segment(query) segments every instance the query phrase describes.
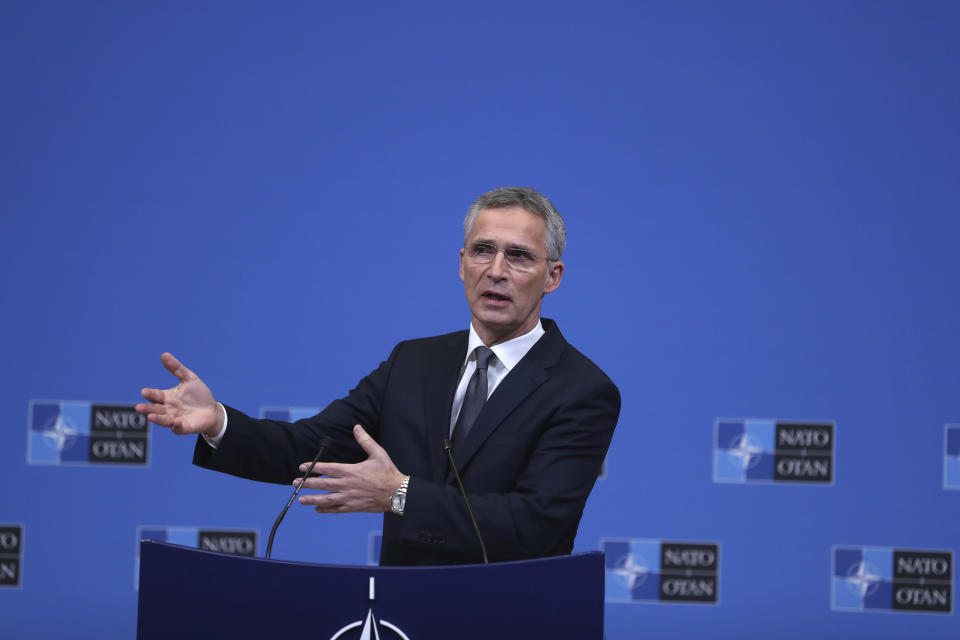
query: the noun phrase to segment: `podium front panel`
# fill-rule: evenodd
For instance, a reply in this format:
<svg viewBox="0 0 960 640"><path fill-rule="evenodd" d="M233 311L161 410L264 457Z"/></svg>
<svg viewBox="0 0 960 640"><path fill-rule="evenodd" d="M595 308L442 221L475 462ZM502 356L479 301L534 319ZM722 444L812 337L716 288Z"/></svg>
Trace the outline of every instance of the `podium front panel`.
<svg viewBox="0 0 960 640"><path fill-rule="evenodd" d="M451 638L459 640L534 637L601 639L603 635L603 555L597 552L519 562L447 567L370 567L322 565L258 559L208 552L152 541L142 541L138 617L138 639L147 640L176 637L284 638L307 637L323 640L390 639L421 640Z"/></svg>

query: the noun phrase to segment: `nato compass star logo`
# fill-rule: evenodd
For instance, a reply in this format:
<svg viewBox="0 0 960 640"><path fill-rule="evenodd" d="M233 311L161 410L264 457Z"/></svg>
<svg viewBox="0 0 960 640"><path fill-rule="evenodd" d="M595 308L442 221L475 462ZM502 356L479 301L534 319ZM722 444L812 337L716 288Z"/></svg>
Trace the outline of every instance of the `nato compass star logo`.
<svg viewBox="0 0 960 640"><path fill-rule="evenodd" d="M334 633L329 640L410 640L408 636L395 625L383 619L377 619L371 606L366 615L360 620L350 623ZM369 578L369 599L374 601L375 593L374 577Z"/></svg>
<svg viewBox="0 0 960 640"><path fill-rule="evenodd" d="M846 585L851 592L862 599L874 594L878 589L883 580L878 568L874 567L865 560L854 565L850 568L846 577Z"/></svg>
<svg viewBox="0 0 960 640"><path fill-rule="evenodd" d="M774 475L773 462L773 453L775 449L775 422L770 420L718 420L715 424L714 455L714 481L739 483L763 481L771 481Z"/></svg>
<svg viewBox="0 0 960 640"><path fill-rule="evenodd" d="M647 580L649 573L649 569L645 560L643 557L629 552L613 560L613 567L610 572L619 577L630 591L632 592L636 586L640 586Z"/></svg>
<svg viewBox="0 0 960 640"><path fill-rule="evenodd" d="M90 441L90 403L60 401L32 400L30 404L28 432L28 464L87 464Z"/></svg>
<svg viewBox="0 0 960 640"><path fill-rule="evenodd" d="M601 548L605 555L605 597L607 602L650 602L659 600L660 541L632 539L602 539Z"/></svg>
<svg viewBox="0 0 960 640"><path fill-rule="evenodd" d="M865 611L890 610L893 597L893 549L884 548L835 546L832 550L832 578L831 593L832 609L840 611Z"/></svg>
<svg viewBox="0 0 960 640"><path fill-rule="evenodd" d="M764 452L764 448L756 440L752 439L749 434L745 433L740 436L734 438L727 450L731 457L739 461L741 469L745 471L756 466L760 462L761 456Z"/></svg>
<svg viewBox="0 0 960 640"><path fill-rule="evenodd" d="M59 414L51 424L44 425L42 430L45 439L49 445L62 455L63 451L73 446L77 440L77 436L81 434L75 427L70 420Z"/></svg>

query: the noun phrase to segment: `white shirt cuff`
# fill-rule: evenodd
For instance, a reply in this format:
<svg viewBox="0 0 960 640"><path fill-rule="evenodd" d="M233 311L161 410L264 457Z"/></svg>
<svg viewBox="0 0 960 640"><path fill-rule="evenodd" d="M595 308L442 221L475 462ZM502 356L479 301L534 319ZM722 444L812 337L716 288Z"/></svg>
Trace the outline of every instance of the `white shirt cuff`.
<svg viewBox="0 0 960 640"><path fill-rule="evenodd" d="M202 436L208 445L215 449L217 448L225 433L228 422L228 417L225 409L222 404L218 402L217 404L223 409L224 422L217 435L211 437L204 433Z"/></svg>

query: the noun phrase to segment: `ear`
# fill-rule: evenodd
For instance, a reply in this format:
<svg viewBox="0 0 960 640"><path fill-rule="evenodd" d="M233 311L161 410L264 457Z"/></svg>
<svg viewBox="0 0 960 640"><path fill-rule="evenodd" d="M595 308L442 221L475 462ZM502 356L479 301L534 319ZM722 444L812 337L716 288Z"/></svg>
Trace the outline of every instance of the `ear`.
<svg viewBox="0 0 960 640"><path fill-rule="evenodd" d="M459 276L461 280L465 282L464 273L464 261L465 249L461 248L459 251Z"/></svg>
<svg viewBox="0 0 960 640"><path fill-rule="evenodd" d="M561 261L548 262L548 268L547 275L544 287L544 294L549 294L556 290L560 285L564 269L564 265Z"/></svg>

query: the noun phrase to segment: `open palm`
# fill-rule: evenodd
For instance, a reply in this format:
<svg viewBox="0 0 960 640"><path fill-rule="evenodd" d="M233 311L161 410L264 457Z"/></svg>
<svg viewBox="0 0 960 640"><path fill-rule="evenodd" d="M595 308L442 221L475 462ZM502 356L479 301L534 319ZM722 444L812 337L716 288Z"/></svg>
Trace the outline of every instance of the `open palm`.
<svg viewBox="0 0 960 640"><path fill-rule="evenodd" d="M163 353L160 359L167 370L179 379L179 384L172 388L163 390L143 387L140 394L150 403L138 403L135 408L139 413L146 414L148 420L161 426L170 428L177 435L205 433L215 436L223 422L222 409L205 383L195 374L170 353Z"/></svg>

